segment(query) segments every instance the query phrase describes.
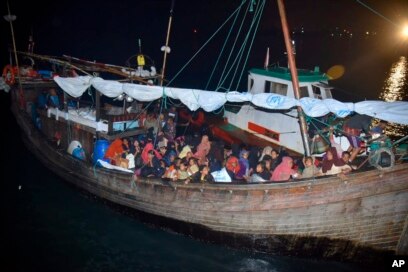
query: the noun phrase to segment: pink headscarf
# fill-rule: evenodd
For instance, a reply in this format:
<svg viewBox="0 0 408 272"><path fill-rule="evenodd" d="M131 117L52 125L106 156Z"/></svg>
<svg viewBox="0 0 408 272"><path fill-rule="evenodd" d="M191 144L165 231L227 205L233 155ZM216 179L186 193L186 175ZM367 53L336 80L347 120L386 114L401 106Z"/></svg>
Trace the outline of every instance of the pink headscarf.
<svg viewBox="0 0 408 272"><path fill-rule="evenodd" d="M293 160L291 157L289 157L286 156L282 158L282 161L276 168L273 172L271 179L271 181L285 181L289 180L291 175L296 173L296 171L292 169L293 164L290 163L294 161Z"/></svg>
<svg viewBox="0 0 408 272"><path fill-rule="evenodd" d="M203 135L200 144L197 146L197 150L193 157L197 158L199 160L199 164L203 164L204 160L205 162L205 157L207 156L209 152L211 147L211 143L209 140L207 135Z"/></svg>

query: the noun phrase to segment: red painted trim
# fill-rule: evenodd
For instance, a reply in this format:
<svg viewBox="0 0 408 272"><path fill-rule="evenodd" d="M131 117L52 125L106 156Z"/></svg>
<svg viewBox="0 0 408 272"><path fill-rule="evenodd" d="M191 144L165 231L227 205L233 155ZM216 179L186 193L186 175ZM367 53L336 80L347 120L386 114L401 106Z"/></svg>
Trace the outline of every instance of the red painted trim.
<svg viewBox="0 0 408 272"><path fill-rule="evenodd" d="M248 122L248 129L249 129L263 135L273 139L273 140L278 141L279 141L280 134L277 132L266 128L251 122Z"/></svg>

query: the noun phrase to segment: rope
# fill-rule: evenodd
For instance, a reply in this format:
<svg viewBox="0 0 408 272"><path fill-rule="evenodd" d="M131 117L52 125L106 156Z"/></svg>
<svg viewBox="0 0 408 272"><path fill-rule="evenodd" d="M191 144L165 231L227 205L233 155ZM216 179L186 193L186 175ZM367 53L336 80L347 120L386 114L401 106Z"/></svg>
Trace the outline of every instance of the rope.
<svg viewBox="0 0 408 272"><path fill-rule="evenodd" d="M258 21L257 21L253 36L252 35L252 40L250 45L248 49L246 58L242 68L240 76L238 77L238 81L235 90L238 90L238 87L242 79L242 74L243 76L244 69L247 63L249 58L249 54L251 50L255 39L255 35L257 31L259 26L262 13L266 2L264 0L262 4L262 6L259 11L259 13L255 16L258 16ZM251 27L252 29L252 24Z"/></svg>
<svg viewBox="0 0 408 272"><path fill-rule="evenodd" d="M237 34L233 45L231 49L222 73L221 74L220 79L217 85L217 87L221 86L223 82L224 82L230 71L227 73L224 80L223 79L226 68L227 67L229 63L235 48L235 46L239 37ZM238 33L241 33L241 30L247 14L249 9L249 4L248 6L245 15L238 30ZM235 63L237 59L236 57L235 59L231 66L232 68ZM240 50L239 53L242 49L242 46ZM232 29L231 30L232 32Z"/></svg>
<svg viewBox="0 0 408 272"><path fill-rule="evenodd" d="M399 27L399 25L398 25L386 17L370 7L366 4L361 1L357 0L355 1L357 2L365 7L377 15L378 15L390 23L397 27Z"/></svg>
<svg viewBox="0 0 408 272"><path fill-rule="evenodd" d="M219 55L212 71L208 80L207 85L206 83L205 89L208 89L209 83L210 83L213 76L223 53L230 36L233 28L236 23L239 13L238 11L236 14L236 16L233 22L229 32L225 40ZM240 11L241 7L241 5L239 8ZM245 0L243 0L244 3Z"/></svg>
<svg viewBox="0 0 408 272"><path fill-rule="evenodd" d="M216 35L233 16L236 13L240 10L245 1L242 1L242 2L238 8L229 16L226 20L213 34L203 45L187 62L177 73L166 85L167 86L169 86L179 75L191 62L206 46Z"/></svg>

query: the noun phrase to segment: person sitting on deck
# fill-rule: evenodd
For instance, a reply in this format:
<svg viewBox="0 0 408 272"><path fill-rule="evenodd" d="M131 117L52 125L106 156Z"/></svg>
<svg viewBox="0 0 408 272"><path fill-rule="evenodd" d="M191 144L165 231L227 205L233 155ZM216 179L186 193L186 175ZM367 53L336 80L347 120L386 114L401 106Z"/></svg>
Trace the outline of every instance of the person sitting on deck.
<svg viewBox="0 0 408 272"><path fill-rule="evenodd" d="M242 150L240 153L240 158L238 162L239 164L239 170L236 174L235 177L238 179L243 179L244 177L245 176L249 174L249 163L248 158L249 152L246 150Z"/></svg>
<svg viewBox="0 0 408 272"><path fill-rule="evenodd" d="M282 161L276 168L273 172L271 179L271 181L288 181L291 177L296 178L300 177L299 176L299 175L293 168L294 163L292 158L288 156L282 157Z"/></svg>
<svg viewBox="0 0 408 272"><path fill-rule="evenodd" d="M130 146L130 153L133 154L134 158L134 164L136 169L138 169L143 166L143 161L141 155L142 152L140 144L138 140L136 138L133 142L133 145Z"/></svg>
<svg viewBox="0 0 408 272"><path fill-rule="evenodd" d="M164 178L170 179L170 180L174 181L178 179L178 171L181 161L180 163L180 159L175 159L166 169L164 174L163 177Z"/></svg>
<svg viewBox="0 0 408 272"><path fill-rule="evenodd" d="M274 148L271 152L271 158L270 167L270 171L273 172L280 163L281 163L282 159L280 156L279 152L275 149Z"/></svg>
<svg viewBox="0 0 408 272"><path fill-rule="evenodd" d="M154 150L149 150L147 154L148 155L148 159L146 164L145 165L141 170L141 176L144 177L160 177L163 175L164 171L161 166L160 163L159 159L155 156Z"/></svg>
<svg viewBox="0 0 408 272"><path fill-rule="evenodd" d="M211 148L211 143L209 140L209 139L208 135L203 135L200 143L197 147L196 154L195 152L194 157L198 159L198 164L200 165L204 164L206 156L207 156Z"/></svg>
<svg viewBox="0 0 408 272"><path fill-rule="evenodd" d="M176 125L172 117L169 117L166 121L166 122L162 130L164 136L168 141L173 142L176 136Z"/></svg>
<svg viewBox="0 0 408 272"><path fill-rule="evenodd" d="M188 166L187 171L189 174L191 176L197 172L199 171L199 167L198 167L196 159L193 157L192 157L188 159Z"/></svg>
<svg viewBox="0 0 408 272"><path fill-rule="evenodd" d="M123 141L123 140L118 138L113 141L108 148L105 153L104 158L109 160L109 162L113 165L119 166L123 168L128 168L129 166L129 161L126 157L126 152L124 148Z"/></svg>
<svg viewBox="0 0 408 272"><path fill-rule="evenodd" d="M152 128L152 133L154 137L156 136L159 130L159 124L155 117L154 113L148 113L144 122L143 126L146 130L150 130L148 129Z"/></svg>
<svg viewBox="0 0 408 272"><path fill-rule="evenodd" d="M332 147L327 150L325 158L323 159L321 171L323 175L334 175L339 174L343 175L351 171L351 167L344 162L343 160L338 158L337 155L336 149Z"/></svg>
<svg viewBox="0 0 408 272"><path fill-rule="evenodd" d="M123 138L122 141L122 146L123 150L122 154L122 158L126 158L127 154L130 153L130 149L129 142L127 138Z"/></svg>
<svg viewBox="0 0 408 272"><path fill-rule="evenodd" d="M269 181L270 175L270 174L267 170L266 172L265 166L263 162L259 162L256 167L255 169L255 173L254 173L250 176L245 176L245 179L250 183L262 182Z"/></svg>
<svg viewBox="0 0 408 272"><path fill-rule="evenodd" d="M121 157L123 152L124 152L123 148L123 144L122 139L118 138L119 139L115 139L109 146L105 153L104 158L109 159L111 164L116 165L117 162L116 161Z"/></svg>
<svg viewBox="0 0 408 272"><path fill-rule="evenodd" d="M340 158L344 150L342 149L341 145L336 142L334 138L334 134L333 133L334 129L335 128L331 127L329 129L329 139L331 147L334 147L336 150L338 158L339 156Z"/></svg>
<svg viewBox="0 0 408 272"><path fill-rule="evenodd" d="M213 176L209 173L209 169L208 166L204 165L200 165L199 169L200 170L190 177L191 182L196 183L202 183L215 182Z"/></svg>
<svg viewBox="0 0 408 272"><path fill-rule="evenodd" d="M271 146L266 146L265 148L264 146L260 159L259 157L259 161L263 161L265 157L271 157L271 153L273 149Z"/></svg>
<svg viewBox="0 0 408 272"><path fill-rule="evenodd" d="M190 175L189 174L187 171L187 164L186 160L181 160L179 167L179 169L177 171L177 180L184 181L188 179Z"/></svg>
<svg viewBox="0 0 408 272"><path fill-rule="evenodd" d="M175 106L171 106L171 107L168 112L168 117L171 118L169 117L173 118L175 124L177 124L178 120L178 114L177 110Z"/></svg>
<svg viewBox="0 0 408 272"><path fill-rule="evenodd" d="M385 139L383 138L386 138L384 131L388 123L389 122L383 121L385 120L380 120L378 124L372 128L371 128L370 132L369 132L371 136L373 141L380 141Z"/></svg>
<svg viewBox="0 0 408 272"><path fill-rule="evenodd" d="M240 168L239 162L238 158L233 155L230 155L227 159L226 164L225 166L228 173L232 180L239 178L237 176L238 172L239 174Z"/></svg>
<svg viewBox="0 0 408 272"><path fill-rule="evenodd" d="M148 155L150 151L153 151L155 155L158 159L162 159L162 157L158 151L154 149L153 143L152 143L151 139L148 139L148 141L143 149L141 156L144 163L145 164L149 161L149 157Z"/></svg>
<svg viewBox="0 0 408 272"><path fill-rule="evenodd" d="M259 160L260 154L259 156L260 151L259 147L255 146L252 146L250 149L248 157L249 167L250 167L249 171L249 175L250 174L256 171L256 168Z"/></svg>
<svg viewBox="0 0 408 272"><path fill-rule="evenodd" d="M315 164L314 159L313 157L309 156L303 158L304 169L302 173L302 178L308 178L315 177L321 175L320 170Z"/></svg>

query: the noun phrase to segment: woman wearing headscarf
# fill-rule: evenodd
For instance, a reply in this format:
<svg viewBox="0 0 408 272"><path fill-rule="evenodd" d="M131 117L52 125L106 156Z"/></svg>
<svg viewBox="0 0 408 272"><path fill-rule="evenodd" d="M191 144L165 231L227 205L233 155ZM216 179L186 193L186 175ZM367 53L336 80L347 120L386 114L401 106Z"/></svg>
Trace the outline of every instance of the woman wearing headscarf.
<svg viewBox="0 0 408 272"><path fill-rule="evenodd" d="M286 156L282 158L282 161L276 168L273 172L271 179L271 181L287 181L289 180L291 176L295 178L299 177L298 176L298 173L293 169L292 168L294 164L293 159L290 157Z"/></svg>
<svg viewBox="0 0 408 272"><path fill-rule="evenodd" d="M207 135L203 135L200 143L197 147L197 150L195 154L194 153L194 157L198 159L198 163L199 165L203 165L204 164L206 160L206 156L207 156L209 152L211 147L211 143Z"/></svg>

